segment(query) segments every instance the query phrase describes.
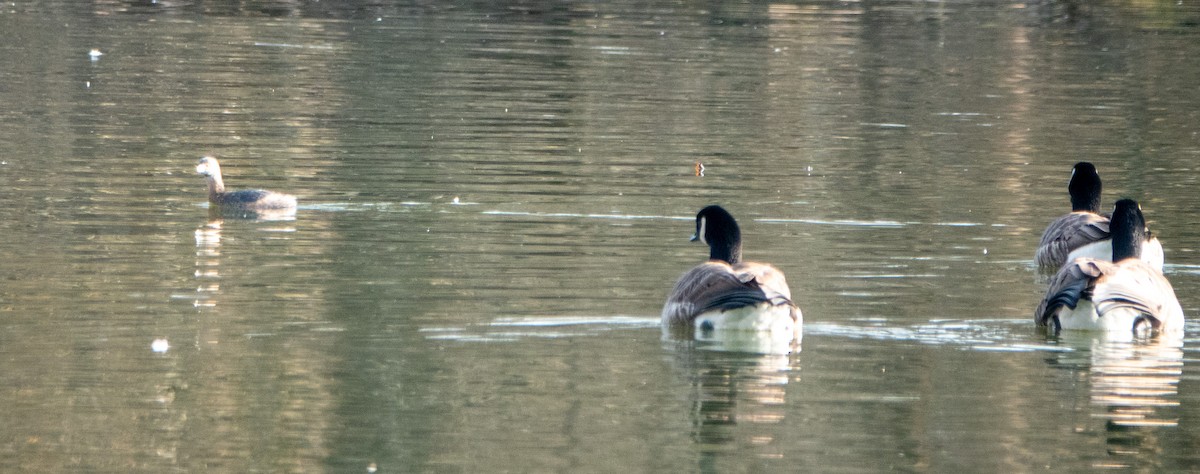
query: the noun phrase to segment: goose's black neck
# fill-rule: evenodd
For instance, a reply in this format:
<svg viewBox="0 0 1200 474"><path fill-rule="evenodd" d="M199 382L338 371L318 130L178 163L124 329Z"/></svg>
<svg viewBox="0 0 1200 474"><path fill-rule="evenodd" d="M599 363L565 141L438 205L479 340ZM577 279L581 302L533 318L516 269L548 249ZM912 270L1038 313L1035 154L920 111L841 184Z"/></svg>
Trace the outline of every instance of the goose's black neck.
<svg viewBox="0 0 1200 474"><path fill-rule="evenodd" d="M1116 262L1128 258L1141 258L1141 244L1146 238L1147 232L1144 217L1137 202L1129 199L1122 199L1116 203L1110 222L1110 233L1112 237L1112 246L1113 252L1112 261Z"/></svg>
<svg viewBox="0 0 1200 474"><path fill-rule="evenodd" d="M710 244L710 259L724 261L732 265L741 262L741 246L740 241L730 245L722 246Z"/></svg>
<svg viewBox="0 0 1200 474"><path fill-rule="evenodd" d="M697 215L696 221L697 231L696 236L710 247L710 259L723 261L733 265L741 262L741 241L740 230L732 215L719 206L713 205L702 209Z"/></svg>
<svg viewBox="0 0 1200 474"><path fill-rule="evenodd" d="M1084 162L1079 162L1074 167L1068 188L1071 200L1073 211L1084 211L1098 213L1100 209L1100 205L1102 190L1102 183L1099 175L1092 163Z"/></svg>

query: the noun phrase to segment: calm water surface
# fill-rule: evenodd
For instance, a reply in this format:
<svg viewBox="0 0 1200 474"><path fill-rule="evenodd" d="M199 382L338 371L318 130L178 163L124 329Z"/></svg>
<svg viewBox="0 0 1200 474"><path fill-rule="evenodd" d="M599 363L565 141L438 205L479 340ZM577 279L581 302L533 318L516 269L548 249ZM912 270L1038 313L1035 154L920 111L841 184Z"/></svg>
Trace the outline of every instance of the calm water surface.
<svg viewBox="0 0 1200 474"><path fill-rule="evenodd" d="M48 472L212 471L447 472L759 472L1200 470L1200 391L1195 323L1183 338L1125 343L1083 335L1047 336L1032 329L1031 314L1044 289L1030 261L1042 228L1068 207L1065 184L1074 161L1095 161L1105 179L1107 207L1120 195L1138 198L1167 250L1167 272L1188 315L1200 314L1200 231L1196 227L1200 108L1200 9L1191 2L1112 0L1069 10L1053 2L923 2L677 3L367 4L327 2L9 2L0 9L0 197L0 469ZM695 211L714 201L728 207L742 222L747 256L784 269L807 320L801 350L789 355L746 353L662 337L656 314L675 277L707 254L688 240ZM204 153L221 157L228 185L292 192L302 201L294 220L210 217L194 163Z"/></svg>

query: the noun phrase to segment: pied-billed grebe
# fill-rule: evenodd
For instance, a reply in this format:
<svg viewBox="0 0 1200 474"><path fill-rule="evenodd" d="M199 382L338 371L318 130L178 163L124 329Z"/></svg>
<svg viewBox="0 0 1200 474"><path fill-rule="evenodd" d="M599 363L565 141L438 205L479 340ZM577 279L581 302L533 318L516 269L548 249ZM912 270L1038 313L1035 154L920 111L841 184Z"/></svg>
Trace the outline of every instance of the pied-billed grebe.
<svg viewBox="0 0 1200 474"><path fill-rule="evenodd" d="M768 264L741 261L741 240L739 227L733 217L721 207L713 205L703 208L696 217L696 234L692 237L693 241L699 240L710 247L710 260L695 267L682 275L669 295L662 312L663 323L670 326L692 325L701 330L767 331L771 333L800 335L802 319L801 311L791 300L790 290L782 272Z"/></svg>
<svg viewBox="0 0 1200 474"><path fill-rule="evenodd" d="M1061 329L1084 329L1141 333L1145 329L1168 331L1182 331L1184 326L1183 311L1170 284L1160 271L1140 258L1147 232L1144 217L1137 203L1132 200L1124 199L1117 202L1110 223L1112 252L1111 259L1079 258L1063 266L1052 280L1045 297L1035 312L1035 320L1039 326L1048 326L1056 332Z"/></svg>
<svg viewBox="0 0 1200 474"><path fill-rule="evenodd" d="M1101 178L1093 164L1086 162L1079 162L1074 166L1068 187L1072 205L1072 212L1058 218L1047 227L1035 253L1035 261L1041 269L1054 271L1080 257L1090 257L1100 259L1109 259L1113 251L1109 230L1109 217L1099 214L1102 188ZM1163 264L1163 252L1161 244L1154 236L1147 234L1141 244L1141 254L1143 260L1160 270Z"/></svg>
<svg viewBox="0 0 1200 474"><path fill-rule="evenodd" d="M258 189L250 190L226 191L223 182L220 166L216 158L209 156L204 156L199 161L195 171L207 178L209 203L224 209L247 210L273 210L294 209L298 202L294 196Z"/></svg>

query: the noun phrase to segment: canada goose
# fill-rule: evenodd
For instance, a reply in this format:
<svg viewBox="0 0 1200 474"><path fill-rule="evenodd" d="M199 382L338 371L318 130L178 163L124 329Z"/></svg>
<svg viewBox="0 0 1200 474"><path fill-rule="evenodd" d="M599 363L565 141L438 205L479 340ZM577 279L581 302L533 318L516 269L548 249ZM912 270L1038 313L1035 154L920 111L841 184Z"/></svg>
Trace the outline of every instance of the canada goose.
<svg viewBox="0 0 1200 474"><path fill-rule="evenodd" d="M1072 205L1072 212L1056 219L1045 230L1035 254L1036 265L1045 270L1055 270L1081 256L1108 260L1112 254L1112 244L1109 235L1109 217L1099 214L1102 186L1100 177L1093 164L1086 162L1080 162L1074 165L1068 188ZM1146 232L1141 251L1142 259L1161 271L1164 259L1161 243L1150 234Z"/></svg>
<svg viewBox="0 0 1200 474"><path fill-rule="evenodd" d="M1079 258L1063 266L1053 278L1045 297L1035 312L1035 320L1039 326L1049 326L1056 332L1062 329L1082 329L1141 332L1148 329L1163 331L1180 331L1184 324L1184 316L1180 305L1170 284L1160 271L1141 259L1140 254L1143 249L1138 243L1143 241L1147 232L1143 215L1136 201L1124 199L1116 203L1111 222L1113 252L1110 259Z"/></svg>
<svg viewBox="0 0 1200 474"><path fill-rule="evenodd" d="M713 205L701 209L696 217L696 234L692 236L691 241L699 240L710 247L710 260L693 268L682 275L670 293L662 310L663 324L671 326L694 325L696 331L730 330L749 331L765 331L778 334L787 332L799 337L802 324L802 312L793 302L783 273L768 264L741 261L741 231L732 216L720 206Z"/></svg>
<svg viewBox="0 0 1200 474"><path fill-rule="evenodd" d="M225 210L233 210L246 211L295 209L297 202L295 196L257 189L251 190L225 191L220 166L216 158L209 156L205 156L200 159L196 169L197 173L207 178L208 198L211 204Z"/></svg>

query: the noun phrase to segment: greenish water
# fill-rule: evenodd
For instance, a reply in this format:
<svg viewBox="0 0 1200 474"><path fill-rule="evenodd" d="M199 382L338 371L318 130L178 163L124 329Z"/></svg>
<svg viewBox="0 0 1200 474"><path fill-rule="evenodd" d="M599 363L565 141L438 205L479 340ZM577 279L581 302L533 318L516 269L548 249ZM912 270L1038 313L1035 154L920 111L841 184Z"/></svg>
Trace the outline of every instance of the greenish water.
<svg viewBox="0 0 1200 474"><path fill-rule="evenodd" d="M1032 313L1044 290L1031 261L1042 228L1068 207L1065 185L1074 161L1096 162L1106 184L1105 207L1122 195L1137 198L1166 249L1167 273L1189 317L1200 309L1200 231L1196 230L1199 90L1200 9L1175 2L1096 2L1074 13L1054 2L805 2L794 4L479 3L157 2L16 2L0 6L0 197L0 421L0 469L54 472L208 471L451 472L752 472L1196 470L1200 467L1195 323L1183 339L1121 344L1080 334L1051 339L1033 329ZM688 240L696 210L721 202L742 222L747 256L783 269L807 321L800 352L789 355L738 353L663 337L656 316L673 280L707 253ZM210 218L195 161L203 154L220 156L228 186L266 188L298 195L301 206L293 220Z"/></svg>

